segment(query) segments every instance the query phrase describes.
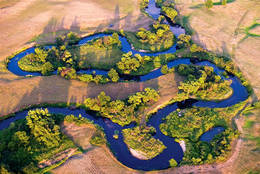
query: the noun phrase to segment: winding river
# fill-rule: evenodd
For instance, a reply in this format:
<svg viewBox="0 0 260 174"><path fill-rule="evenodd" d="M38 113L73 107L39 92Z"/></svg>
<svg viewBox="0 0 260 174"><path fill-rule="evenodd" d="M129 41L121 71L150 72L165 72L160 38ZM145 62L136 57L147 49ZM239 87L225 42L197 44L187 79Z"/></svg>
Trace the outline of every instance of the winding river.
<svg viewBox="0 0 260 174"><path fill-rule="evenodd" d="M153 138L160 139L167 148L160 154L154 158L149 160L142 160L137 158L132 155L123 140L122 129L129 128L136 126L135 123L122 127L108 119L87 114L84 109L78 109L72 110L68 108L58 108L48 107L49 113L58 113L67 115L71 114L76 115L80 114L84 117L89 119L103 128L111 150L117 159L123 164L134 169L147 171L154 170L159 170L169 168L169 161L172 157L179 163L183 157L183 152L181 146L170 137L163 135L159 128L159 126L167 115L179 108L181 109L193 106L203 107L218 108L231 106L247 99L248 97L248 92L237 77L231 75L228 79L232 80L231 86L233 90L232 96L225 100L219 102L207 101L187 100L167 106L160 110L150 118L147 124L156 128L156 133ZM18 65L18 61L27 54L33 53L35 48L30 48L15 56L10 62L7 69L15 74L21 76L31 75L35 76L39 76L42 74L22 71ZM127 52L131 51L135 54L154 56L162 54L173 53L176 51L176 44L166 51L154 53L146 53L133 50L130 44L125 37L119 36L122 43L122 51ZM14 121L25 118L28 111L24 111L16 113L15 117L11 117L0 122L0 131L6 128ZM203 134L201 138L202 141L209 141L218 133L224 130L222 127L217 127ZM150 0L149 6L146 10L147 13L154 18L158 18L160 11L155 5L154 0ZM162 76L160 69L157 70L153 71L146 75L141 76L136 80L144 81ZM194 63L201 66L209 66L213 67L214 71L224 79L221 72L224 71L208 61ZM183 59L179 59L168 63L169 68L182 64L192 64L191 60L187 58ZM79 45L85 44L93 39L103 37L111 34L105 34L96 34L82 39L79 43ZM171 29L176 36L186 31L178 26L171 26ZM113 137L115 129L119 131L119 137L116 141ZM108 71L96 70L96 74L106 75ZM86 73L90 74L94 70L82 70L77 73Z"/></svg>

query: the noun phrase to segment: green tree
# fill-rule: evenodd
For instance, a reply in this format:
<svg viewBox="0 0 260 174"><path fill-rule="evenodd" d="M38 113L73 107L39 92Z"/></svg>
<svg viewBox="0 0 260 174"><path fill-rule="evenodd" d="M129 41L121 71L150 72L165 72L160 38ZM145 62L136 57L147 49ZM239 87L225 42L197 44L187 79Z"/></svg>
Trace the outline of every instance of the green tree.
<svg viewBox="0 0 260 174"><path fill-rule="evenodd" d="M122 56L121 61L117 63L117 67L126 74L130 74L133 71L137 71L137 67L138 68L140 67L140 63L136 58L132 57L132 52L130 52L128 53L123 55L123 58Z"/></svg>
<svg viewBox="0 0 260 174"><path fill-rule="evenodd" d="M161 67L161 61L159 56L156 56L153 61L154 63L154 67L157 68Z"/></svg>
<svg viewBox="0 0 260 174"><path fill-rule="evenodd" d="M56 147L59 145L60 139L60 128L59 126L55 124L55 122L51 116L51 115L47 109L43 110L44 109L38 109L34 110L31 110L29 111L27 116L26 117L27 124L29 127L32 135L34 136L35 140L41 144L42 144L49 148L52 147Z"/></svg>
<svg viewBox="0 0 260 174"><path fill-rule="evenodd" d="M8 171L5 165L1 164L0 167L0 174L10 174L12 173Z"/></svg>
<svg viewBox="0 0 260 174"><path fill-rule="evenodd" d="M80 38L77 34L73 32L69 32L67 35L66 40L67 40L69 45L72 45L77 43L80 39Z"/></svg>
<svg viewBox="0 0 260 174"><path fill-rule="evenodd" d="M29 138L30 140L29 135L28 137L25 131L18 131L14 134L13 139L18 145L27 146L29 143Z"/></svg>
<svg viewBox="0 0 260 174"><path fill-rule="evenodd" d="M211 0L206 0L205 3L205 5L208 9L213 7L213 1Z"/></svg>
<svg viewBox="0 0 260 174"><path fill-rule="evenodd" d="M118 82L119 78L119 76L116 70L112 68L108 73L108 75L112 81L113 82Z"/></svg>
<svg viewBox="0 0 260 174"><path fill-rule="evenodd" d="M227 4L227 0L221 0L222 5L226 5Z"/></svg>
<svg viewBox="0 0 260 174"><path fill-rule="evenodd" d="M195 44L192 44L190 48L190 50L192 53L199 52L203 52L204 51L203 48L202 48L199 46Z"/></svg>
<svg viewBox="0 0 260 174"><path fill-rule="evenodd" d="M46 62L42 67L41 73L43 74L41 75L50 75L52 71L53 72L54 71L54 67L53 66L50 62Z"/></svg>
<svg viewBox="0 0 260 174"><path fill-rule="evenodd" d="M171 167L176 167L178 164L174 158L173 158L169 160L169 163Z"/></svg>
<svg viewBox="0 0 260 174"><path fill-rule="evenodd" d="M173 22L175 22L175 18L178 14L178 13L174 8L163 6L161 9L163 13L167 15L171 20Z"/></svg>
<svg viewBox="0 0 260 174"><path fill-rule="evenodd" d="M38 48L36 48L35 51L35 57L37 58L36 61L38 61L42 63L45 63L46 61L47 55L48 57L48 52L45 50Z"/></svg>
<svg viewBox="0 0 260 174"><path fill-rule="evenodd" d="M166 74L167 74L169 70L167 65L163 65L161 69L161 73Z"/></svg>

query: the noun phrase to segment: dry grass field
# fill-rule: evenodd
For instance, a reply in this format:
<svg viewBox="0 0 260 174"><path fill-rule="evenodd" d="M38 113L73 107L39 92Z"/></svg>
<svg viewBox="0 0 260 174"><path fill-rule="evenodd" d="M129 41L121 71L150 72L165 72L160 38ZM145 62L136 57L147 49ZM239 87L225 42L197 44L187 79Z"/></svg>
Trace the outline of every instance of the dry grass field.
<svg viewBox="0 0 260 174"><path fill-rule="evenodd" d="M138 173L126 168L120 164L117 160L113 158L111 153L107 147L99 147L93 146L88 142L95 132L95 128L88 125L76 126L75 124L71 124L65 123L62 129L77 145L83 148L86 152L82 154L77 155L73 157L68 161L64 164L57 168L51 171L55 174L76 174L80 173L93 174L101 174L106 173L113 174Z"/></svg>
<svg viewBox="0 0 260 174"><path fill-rule="evenodd" d="M186 0L177 0L177 8L181 15L189 18L188 22L190 26L194 31L193 40L205 48L220 54L231 56L242 71L250 81L254 88L256 95L260 98L260 50L260 37L247 37L244 31L245 27L249 26L256 20L260 19L260 0L237 0L224 6L220 5L216 5L212 8L208 10L202 5L203 1L199 0L198 1ZM260 25L254 31L259 31Z"/></svg>
<svg viewBox="0 0 260 174"><path fill-rule="evenodd" d="M101 91L105 91L107 95L111 96L112 99L124 99L130 95L143 90L148 87L150 87L159 90L164 100L168 100L173 97L177 94L177 84L181 78L178 76L173 74L169 74L164 76L144 82L133 82L115 83L111 83L104 85L87 84L83 82L72 80L74 81L69 81L60 77L56 76L44 77L22 78L14 80L0 80L0 116L5 115L17 111L23 107L33 105L33 104L48 103L66 102L68 103L83 102L86 97L94 97L98 95ZM6 76L10 78L12 76Z"/></svg>
<svg viewBox="0 0 260 174"><path fill-rule="evenodd" d="M150 23L150 19L142 14L139 9L139 0L132 0L128 1L122 0L47 0L0 0L0 61L1 61L14 52L22 48L32 40L36 40L38 42L51 42L58 34L62 34L66 31L71 30L80 34L84 34L96 31L101 31L108 28L115 29L121 28L130 30L134 30L141 26L145 26Z"/></svg>

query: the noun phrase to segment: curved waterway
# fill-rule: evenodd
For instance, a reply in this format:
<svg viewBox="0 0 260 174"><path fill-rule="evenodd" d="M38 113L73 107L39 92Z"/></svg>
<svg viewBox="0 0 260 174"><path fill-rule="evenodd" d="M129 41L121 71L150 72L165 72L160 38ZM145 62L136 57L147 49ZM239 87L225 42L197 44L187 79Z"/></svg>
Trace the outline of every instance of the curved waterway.
<svg viewBox="0 0 260 174"><path fill-rule="evenodd" d="M230 77L226 78L222 76L223 70L208 61L194 63L196 65L205 66L209 66L213 67L215 73L219 75L224 79L228 79L232 81L231 86L233 90L232 96L225 100L219 102L207 101L187 100L167 106L160 110L150 118L147 124L156 128L156 133L153 138L160 139L167 148L160 154L154 158L149 160L142 160L137 158L132 155L123 140L122 129L135 127L136 123L131 123L131 124L123 127L115 123L108 119L87 114L84 109L78 109L72 110L68 108L59 108L47 107L50 113L69 115L72 114L76 116L80 114L84 117L89 119L103 128L111 150L117 159L123 164L134 169L148 171L165 169L169 167L169 160L173 158L179 163L183 157L183 151L179 144L173 138L163 135L159 128L160 125L165 117L178 108L182 109L194 106L201 107L219 108L231 106L247 99L248 95L246 88L241 83L237 77L230 75ZM11 60L7 68L16 75L24 76L28 75L39 76L42 74L22 71L18 65L18 61L27 54L33 53L35 48L32 47L17 55ZM122 43L122 51L127 52L131 51L135 54L139 54L143 56L147 55L150 56L156 56L161 54L174 53L176 50L176 44L168 50L163 52L151 53L140 52L132 49L130 44L125 37L119 36ZM25 118L28 112L29 111L23 111L18 113L14 116L0 122L0 131L6 128L14 121ZM156 20L160 16L160 10L155 5L154 0L150 0L149 6L145 11ZM222 127L216 127L200 136L202 141L209 141L218 133L224 130ZM157 69L144 76L135 77L133 80L144 81L162 76L160 69ZM180 64L192 64L191 59L185 58L187 59L179 59L168 63L168 68L174 67ZM82 39L78 44L80 45L85 44L94 39L110 35L101 33L103 34L96 34ZM171 26L173 32L176 36L186 32L178 26ZM115 129L119 131L119 137L116 141L113 137ZM107 75L107 71L95 70L96 74ZM82 73L91 74L93 70L81 70L77 72Z"/></svg>
<svg viewBox="0 0 260 174"><path fill-rule="evenodd" d="M194 106L202 107L219 108L231 106L247 99L248 95L246 88L242 85L238 78L232 76L226 79L233 80L231 85L233 92L232 96L225 100L219 102L207 101L187 100L167 106L160 110L150 118L148 122L148 126L152 126L156 129L156 133L153 138L160 139L167 148L160 154L154 158L149 160L141 160L133 156L130 152L126 144L124 143L122 133L122 129L135 127L135 123L123 127L115 123L108 119L86 114L85 110L81 109L72 110L68 108L55 108L51 107L47 108L50 113L70 115L69 114L77 115L81 114L83 117L87 118L97 124L103 128L106 135L107 140L110 145L111 150L115 156L120 162L129 167L134 169L147 171L154 170L158 170L165 169L169 167L169 160L173 158L178 162L182 161L183 156L183 152L179 144L175 142L173 138L163 135L159 127L165 117L178 108L182 109ZM28 111L24 111L16 114L15 117L11 117L7 119L0 122L0 130L7 128L11 123L17 120L22 119L26 117ZM217 127L203 134L201 138L202 141L210 141L216 134L221 132L224 129ZM222 70L217 67L213 64L207 61L196 63L196 65L207 66L213 67L215 73L219 74L224 79L226 78L221 75ZM181 59L168 64L171 67L177 66L179 63L184 64L191 64L190 59ZM156 70L143 77L144 78L140 80L145 80L151 77L156 76L156 77L161 75L160 70ZM115 129L119 131L119 137L116 141L113 137Z"/></svg>

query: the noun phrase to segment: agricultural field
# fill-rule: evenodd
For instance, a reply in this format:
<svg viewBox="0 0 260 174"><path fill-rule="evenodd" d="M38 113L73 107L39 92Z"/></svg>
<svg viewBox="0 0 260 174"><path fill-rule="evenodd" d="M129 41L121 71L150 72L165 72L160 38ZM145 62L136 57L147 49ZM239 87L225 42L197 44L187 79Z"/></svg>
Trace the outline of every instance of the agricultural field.
<svg viewBox="0 0 260 174"><path fill-rule="evenodd" d="M260 83L259 79L260 73L260 3L256 0L249 1L239 0L208 0L204 1L182 0L60 0L0 0L0 173L53 173L58 174L77 173L130 173L237 173L254 174L260 172L259 149Z"/></svg>

